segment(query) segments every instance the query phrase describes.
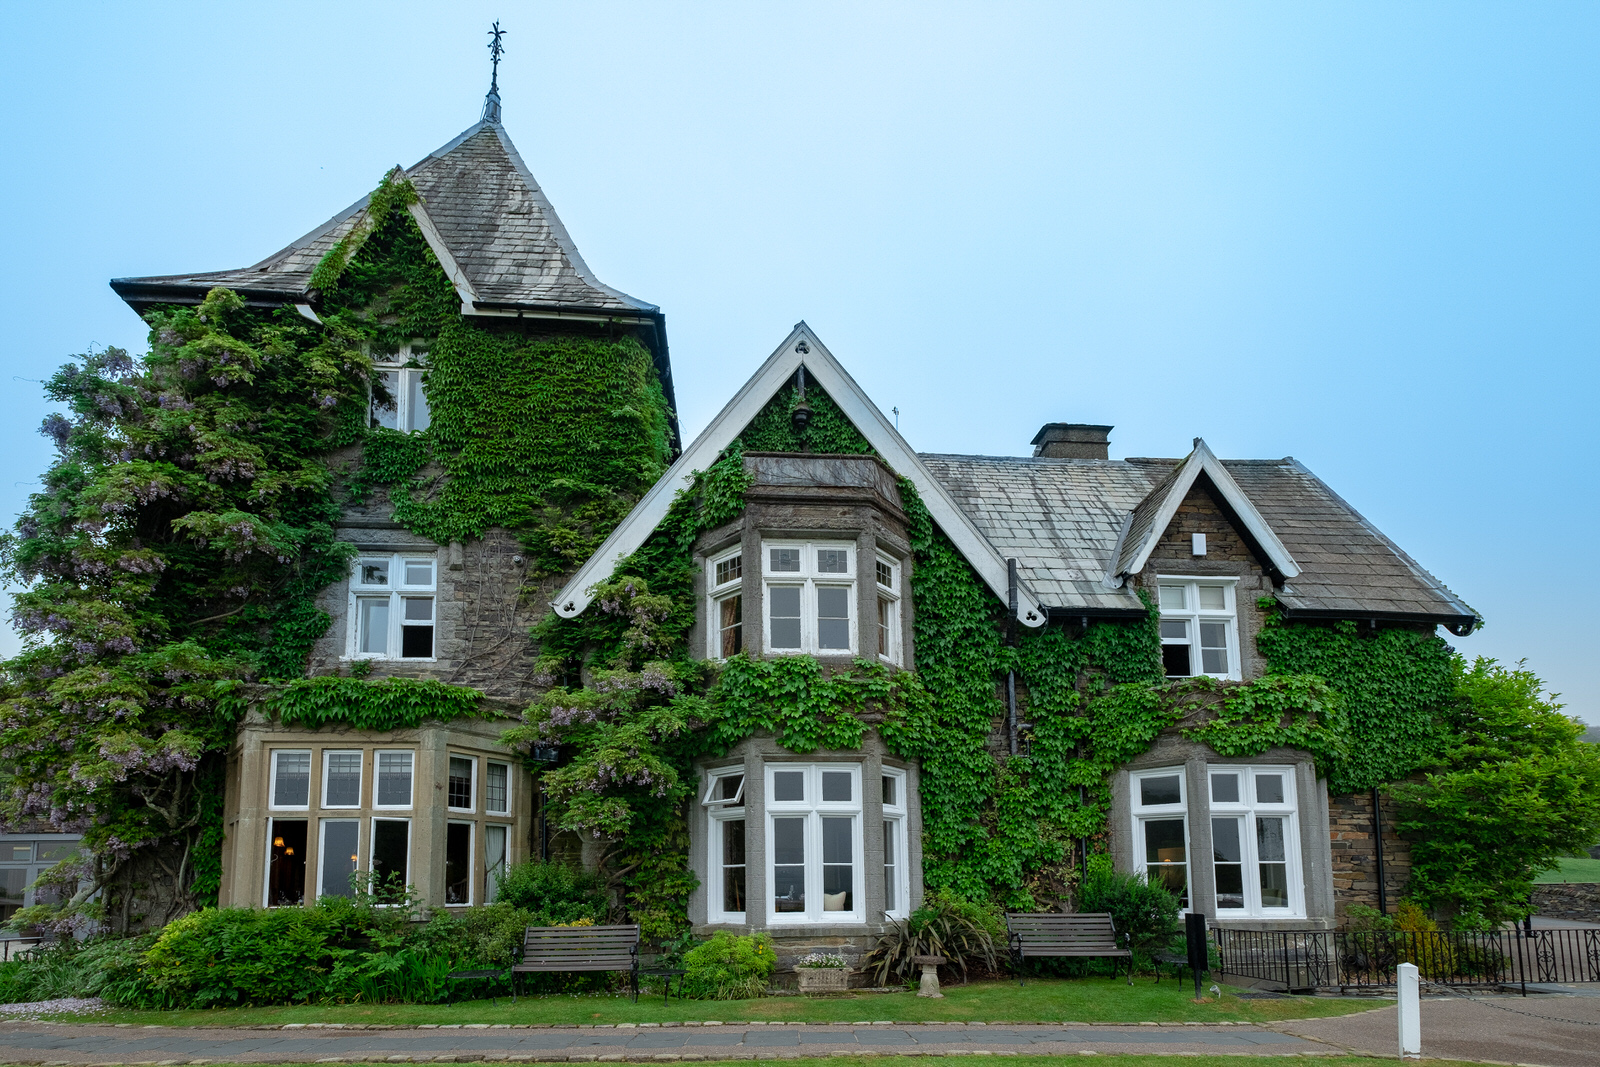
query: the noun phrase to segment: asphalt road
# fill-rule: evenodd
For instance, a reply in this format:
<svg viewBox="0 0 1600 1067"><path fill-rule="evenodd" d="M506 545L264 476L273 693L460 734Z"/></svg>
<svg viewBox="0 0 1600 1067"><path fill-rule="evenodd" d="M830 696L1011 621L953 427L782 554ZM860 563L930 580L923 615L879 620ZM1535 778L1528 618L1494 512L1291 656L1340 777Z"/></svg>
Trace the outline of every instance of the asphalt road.
<svg viewBox="0 0 1600 1067"><path fill-rule="evenodd" d="M1423 1057L1454 1058L1561 1067L1597 1067L1600 1063L1600 996L1501 996L1426 1000L1421 1003ZM1397 1008L1391 1008L1336 1018L1279 1023L1277 1029L1359 1052L1395 1057L1398 1051Z"/></svg>

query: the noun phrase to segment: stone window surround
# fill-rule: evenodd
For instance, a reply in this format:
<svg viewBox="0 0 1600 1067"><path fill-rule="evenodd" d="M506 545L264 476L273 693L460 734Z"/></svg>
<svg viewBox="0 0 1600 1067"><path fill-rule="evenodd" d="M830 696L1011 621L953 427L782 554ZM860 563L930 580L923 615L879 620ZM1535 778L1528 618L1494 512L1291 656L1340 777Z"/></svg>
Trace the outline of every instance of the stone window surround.
<svg viewBox="0 0 1600 1067"><path fill-rule="evenodd" d="M863 921L776 923L766 922L768 852L764 828L766 823L765 784L767 765L789 763L808 765L835 763L860 766L863 783L878 784L886 768L903 774L905 854L897 858L907 870L902 885L909 890L905 913L921 905L922 891L918 773L914 764L889 755L875 730L869 730L860 749L845 751L822 750L802 755L785 750L768 735L755 735L733 747L725 757L697 765L702 796L707 773L723 768L745 766L746 870L747 913L745 923L709 921L710 864L721 860L709 850L713 840L706 808L696 800L690 811L690 863L701 884L691 893L689 915L698 932L725 929L742 934L762 929L776 933L850 936L879 933L886 927L882 828L885 816L880 788L862 787L862 863Z"/></svg>
<svg viewBox="0 0 1600 1067"><path fill-rule="evenodd" d="M767 525L746 525L741 517L703 539L696 551L698 601L700 605L691 646L711 652L717 623L712 614L715 560L725 559L737 547L743 557L742 602L742 643L747 655L760 655L765 643L765 602L762 588L761 547L764 541L801 542L854 542L856 564L854 613L857 635L855 652L808 653L824 663L848 663L857 658L879 659L877 619L879 588L871 578L871 564L878 556L895 565L899 586L897 632L899 663L909 662L913 654L912 598L909 587L911 564L909 544L880 530L807 527L784 528ZM718 595L725 596L733 587L731 582ZM789 653L764 653L772 657Z"/></svg>
<svg viewBox="0 0 1600 1067"><path fill-rule="evenodd" d="M1132 811L1132 781L1134 773L1181 766L1186 803L1191 909L1205 914L1210 925L1249 929L1333 929L1334 915L1327 781L1318 778L1309 753L1277 747L1252 757L1221 757L1208 747L1170 734L1161 736L1148 752L1118 769L1113 779L1111 825L1113 859L1117 870L1132 873L1138 869L1138 845ZM1304 915L1296 918L1221 916L1215 906L1209 777L1209 770L1226 766L1259 767L1270 765L1292 767L1295 796L1298 863Z"/></svg>

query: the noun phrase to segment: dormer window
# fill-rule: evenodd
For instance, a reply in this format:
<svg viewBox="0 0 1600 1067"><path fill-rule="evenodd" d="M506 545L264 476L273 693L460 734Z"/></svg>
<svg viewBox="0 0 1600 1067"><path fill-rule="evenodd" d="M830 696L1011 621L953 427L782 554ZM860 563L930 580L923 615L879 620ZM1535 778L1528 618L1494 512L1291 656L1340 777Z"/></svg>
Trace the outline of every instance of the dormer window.
<svg viewBox="0 0 1600 1067"><path fill-rule="evenodd" d="M726 659L741 652L743 648L742 615L742 557L738 548L711 559L708 566L709 587L708 606L708 659Z"/></svg>
<svg viewBox="0 0 1600 1067"><path fill-rule="evenodd" d="M381 382L391 399L386 403L379 401L376 395L372 396L370 424L374 428L382 427L407 432L426 430L431 423L424 385L427 375L428 347L419 341L401 346L396 354L374 357L374 378Z"/></svg>
<svg viewBox="0 0 1600 1067"><path fill-rule="evenodd" d="M1240 676L1234 580L1175 578L1159 577L1160 632L1165 673L1170 679L1203 675L1237 680Z"/></svg>
<svg viewBox="0 0 1600 1067"><path fill-rule="evenodd" d="M855 547L854 543L798 542L767 542L762 547L764 601L766 606L765 651L777 653L853 654L857 648L855 601Z"/></svg>

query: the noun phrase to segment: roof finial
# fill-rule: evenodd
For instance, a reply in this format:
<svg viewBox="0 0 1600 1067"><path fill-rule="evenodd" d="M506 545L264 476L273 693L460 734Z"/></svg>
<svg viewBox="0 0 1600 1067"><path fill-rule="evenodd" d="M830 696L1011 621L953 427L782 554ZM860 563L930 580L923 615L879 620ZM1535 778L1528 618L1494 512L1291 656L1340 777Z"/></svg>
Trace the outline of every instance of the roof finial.
<svg viewBox="0 0 1600 1067"><path fill-rule="evenodd" d="M501 30L496 19L489 34L492 39L488 46L491 52L492 62L492 73L490 90L486 96L482 116L482 121L499 125L501 121L501 103L497 85L498 64L505 49L500 39L506 31Z"/></svg>

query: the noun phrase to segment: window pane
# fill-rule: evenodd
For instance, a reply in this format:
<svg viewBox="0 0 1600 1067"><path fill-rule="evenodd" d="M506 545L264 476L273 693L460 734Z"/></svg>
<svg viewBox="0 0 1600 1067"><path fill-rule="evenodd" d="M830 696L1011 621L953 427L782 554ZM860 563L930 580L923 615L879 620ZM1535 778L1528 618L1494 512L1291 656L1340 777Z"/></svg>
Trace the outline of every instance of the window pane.
<svg viewBox="0 0 1600 1067"><path fill-rule="evenodd" d="M390 564L388 560L362 560L359 565L359 584L366 586L388 587L389 583L389 576Z"/></svg>
<svg viewBox="0 0 1600 1067"><path fill-rule="evenodd" d="M718 623L720 636L719 651L721 658L727 658L742 652L742 595L737 594L720 601L718 605L719 615Z"/></svg>
<svg viewBox="0 0 1600 1067"><path fill-rule="evenodd" d="M467 758L451 756L449 760L448 779L448 807L468 809L473 808L473 761Z"/></svg>
<svg viewBox="0 0 1600 1067"><path fill-rule="evenodd" d="M800 572L800 548L771 548L769 554L770 570L774 572Z"/></svg>
<svg viewBox="0 0 1600 1067"><path fill-rule="evenodd" d="M375 374L375 381L380 382L391 398L387 403L379 401L375 390L372 402L371 425L375 427L398 428L398 400L401 394L400 389L399 375L397 371L380 371Z"/></svg>
<svg viewBox="0 0 1600 1067"><path fill-rule="evenodd" d="M371 871L374 878L373 892L381 902L393 902L403 898L407 882L407 865L409 850L409 822L402 820L374 820Z"/></svg>
<svg viewBox="0 0 1600 1067"><path fill-rule="evenodd" d="M716 799L731 801L739 799L740 793L743 783L743 775L729 775L718 780L718 789L715 795Z"/></svg>
<svg viewBox="0 0 1600 1067"><path fill-rule="evenodd" d="M745 851L746 845L744 820L730 820L722 823L723 847L723 912L743 913L746 909L746 868Z"/></svg>
<svg viewBox="0 0 1600 1067"><path fill-rule="evenodd" d="M42 842L37 842L37 856L40 861L49 862L55 862L67 858L80 850L80 846L75 842Z"/></svg>
<svg viewBox="0 0 1600 1067"><path fill-rule="evenodd" d="M508 811L509 765L491 762L487 766L486 799L486 811L493 813L504 813Z"/></svg>
<svg viewBox="0 0 1600 1067"><path fill-rule="evenodd" d="M1180 863L1187 862L1183 819L1163 819L1145 821L1146 863Z"/></svg>
<svg viewBox="0 0 1600 1067"><path fill-rule="evenodd" d="M1162 584L1159 588L1159 607L1168 610L1183 610L1187 608L1186 589L1185 585L1172 585Z"/></svg>
<svg viewBox="0 0 1600 1067"><path fill-rule="evenodd" d="M412 794L412 754L408 752L378 752L377 757L377 804L383 806L410 806Z"/></svg>
<svg viewBox="0 0 1600 1067"><path fill-rule="evenodd" d="M1289 906L1287 871L1287 865L1283 863L1260 863L1261 891L1261 903L1263 908L1276 907L1285 908Z"/></svg>
<svg viewBox="0 0 1600 1067"><path fill-rule="evenodd" d="M8 847L8 860L15 862L31 862L33 858L33 851L34 847L32 843L26 844L15 844Z"/></svg>
<svg viewBox="0 0 1600 1067"><path fill-rule="evenodd" d="M404 564L405 574L405 585L414 587L431 587L434 583L434 561L423 559L407 559Z"/></svg>
<svg viewBox="0 0 1600 1067"><path fill-rule="evenodd" d="M778 817L773 819L773 853L774 863L781 866L799 865L805 862L804 832L805 818L800 816Z"/></svg>
<svg viewBox="0 0 1600 1067"><path fill-rule="evenodd" d="M1220 909L1241 909L1245 907L1243 875L1243 867L1239 864L1219 864L1214 867L1216 886L1216 906Z"/></svg>
<svg viewBox="0 0 1600 1067"><path fill-rule="evenodd" d="M818 635L819 647L824 649L847 650L850 646L849 605L852 589L840 587L817 587L818 611Z"/></svg>
<svg viewBox="0 0 1600 1067"><path fill-rule="evenodd" d="M1228 653L1227 624L1222 622L1213 622L1201 621L1200 631L1204 672L1210 674L1223 674L1228 672Z"/></svg>
<svg viewBox="0 0 1600 1067"><path fill-rule="evenodd" d="M402 629L402 645L401 654L402 658L430 658L433 654L433 645L434 627L430 625L425 626L405 625Z"/></svg>
<svg viewBox="0 0 1600 1067"><path fill-rule="evenodd" d="M1198 587L1197 594L1199 608L1203 610L1226 610L1226 598L1224 588L1219 586L1203 586Z"/></svg>
<svg viewBox="0 0 1600 1067"><path fill-rule="evenodd" d="M715 584L719 586L740 578L742 574L742 556L736 556L720 561L715 565Z"/></svg>
<svg viewBox="0 0 1600 1067"><path fill-rule="evenodd" d="M826 802L847 803L852 800L852 776L851 772L825 771L821 773L822 783L822 800Z"/></svg>
<svg viewBox="0 0 1600 1067"><path fill-rule="evenodd" d="M1238 863L1243 861L1242 847L1239 830L1239 820L1235 818L1220 818L1212 820L1214 860L1218 862L1227 863Z"/></svg>
<svg viewBox="0 0 1600 1067"><path fill-rule="evenodd" d="M774 776L774 794L772 799L776 802L799 802L804 801L804 785L805 773L798 771L775 771Z"/></svg>
<svg viewBox="0 0 1600 1067"><path fill-rule="evenodd" d="M1141 804L1147 806L1156 805L1177 804L1181 802L1181 791L1180 776L1175 774L1165 776L1140 778L1139 783Z"/></svg>
<svg viewBox="0 0 1600 1067"><path fill-rule="evenodd" d="M1257 774L1254 779L1257 803L1270 804L1279 804L1284 803L1284 783L1282 774Z"/></svg>
<svg viewBox="0 0 1600 1067"><path fill-rule="evenodd" d="M276 772L274 782L273 805L283 807L296 807L308 805L311 756L310 752L278 752L275 756Z"/></svg>
<svg viewBox="0 0 1600 1067"><path fill-rule="evenodd" d="M1165 619L1160 622L1160 636L1165 639L1188 641L1188 622L1184 620L1175 620Z"/></svg>
<svg viewBox="0 0 1600 1067"><path fill-rule="evenodd" d="M775 911L780 913L805 911L804 817L773 818L773 848L774 862L772 891Z"/></svg>
<svg viewBox="0 0 1600 1067"><path fill-rule="evenodd" d="M270 823L272 835L269 858L268 887L268 906L294 906L304 904L306 865L307 820L290 820L272 819Z"/></svg>
<svg viewBox="0 0 1600 1067"><path fill-rule="evenodd" d="M23 905L25 890L28 883L27 870L23 868L7 868L0 871L0 904L14 908L19 908Z"/></svg>
<svg viewBox="0 0 1600 1067"><path fill-rule="evenodd" d="M360 806L362 755L358 752L329 752L324 754L326 769L326 781L323 806Z"/></svg>
<svg viewBox="0 0 1600 1067"><path fill-rule="evenodd" d="M797 587L769 587L767 592L769 608L769 643L775 649L799 649L801 645L801 629L800 610L801 590Z"/></svg>
<svg viewBox="0 0 1600 1067"><path fill-rule="evenodd" d="M897 806L897 778L886 774L882 779L882 802L884 806L892 807Z"/></svg>
<svg viewBox="0 0 1600 1067"><path fill-rule="evenodd" d="M1284 819L1280 817L1256 817L1258 857L1263 862L1278 861L1286 861Z"/></svg>
<svg viewBox="0 0 1600 1067"><path fill-rule="evenodd" d="M485 841L486 879L484 899L486 903L492 903L498 899L501 880L504 876L507 864L508 827L501 825L487 825L485 829Z"/></svg>
<svg viewBox="0 0 1600 1067"><path fill-rule="evenodd" d="M817 568L819 573L831 573L844 574L849 573L849 554L847 550L839 549L818 549L817 554Z"/></svg>
<svg viewBox="0 0 1600 1067"><path fill-rule="evenodd" d="M1188 907L1187 884L1187 868L1185 863L1160 865L1153 864L1148 867L1147 878L1149 883L1162 885L1179 899L1180 907Z"/></svg>
<svg viewBox="0 0 1600 1067"><path fill-rule="evenodd" d="M1162 648L1162 656L1164 668L1164 672L1167 677L1189 677L1192 673L1190 655L1190 646L1186 644L1164 644Z"/></svg>
<svg viewBox="0 0 1600 1067"><path fill-rule="evenodd" d="M884 849L885 904L886 910L892 911L897 908L896 838L896 823L886 819L883 823Z"/></svg>
<svg viewBox="0 0 1600 1067"><path fill-rule="evenodd" d="M854 818L846 816L822 817L823 845L823 860L824 864L850 863L853 855L851 834Z"/></svg>
<svg viewBox="0 0 1600 1067"><path fill-rule="evenodd" d="M853 859L852 836L855 819L848 817L823 817L822 821L823 851L823 908L824 912L853 910Z"/></svg>
<svg viewBox="0 0 1600 1067"><path fill-rule="evenodd" d="M323 837L321 844L320 862L321 870L319 896L349 897L353 895L351 876L358 868L358 850L359 822L355 820L325 820L322 824Z"/></svg>
<svg viewBox="0 0 1600 1067"><path fill-rule="evenodd" d="M445 904L470 904L470 868L472 823L447 823L445 866Z"/></svg>
<svg viewBox="0 0 1600 1067"><path fill-rule="evenodd" d="M1211 778L1212 799L1213 803L1239 803L1239 775L1235 773L1212 773Z"/></svg>
<svg viewBox="0 0 1600 1067"><path fill-rule="evenodd" d="M894 588L893 575L893 567L889 564L879 559L876 563L876 578L877 584L892 589Z"/></svg>
<svg viewBox="0 0 1600 1067"><path fill-rule="evenodd" d="M358 603L358 651L363 654L387 655L387 640L389 620L389 599L385 598L359 598Z"/></svg>
<svg viewBox="0 0 1600 1067"><path fill-rule="evenodd" d="M429 408L423 385L425 374L413 371L406 374L409 386L409 415L410 426L406 429L418 431L427 429L431 423Z"/></svg>

